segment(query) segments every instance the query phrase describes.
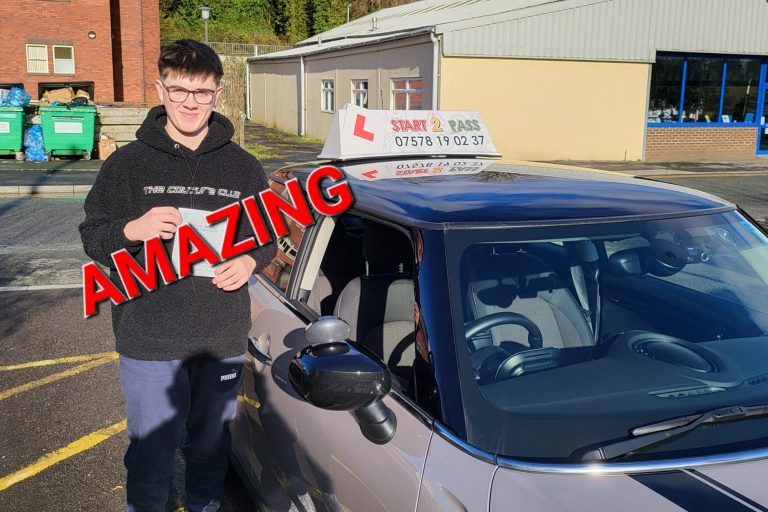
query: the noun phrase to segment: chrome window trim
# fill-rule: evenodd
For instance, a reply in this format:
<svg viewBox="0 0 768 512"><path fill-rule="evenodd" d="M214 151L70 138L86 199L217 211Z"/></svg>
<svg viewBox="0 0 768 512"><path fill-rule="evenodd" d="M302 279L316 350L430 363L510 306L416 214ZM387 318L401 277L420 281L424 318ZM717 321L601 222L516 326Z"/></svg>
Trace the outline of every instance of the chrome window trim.
<svg viewBox="0 0 768 512"><path fill-rule="evenodd" d="M449 430L446 426L436 420L433 424L434 428L434 432L467 454L487 463L496 464L495 456L489 453L483 451L471 445Z"/></svg>
<svg viewBox="0 0 768 512"><path fill-rule="evenodd" d="M271 294L279 301L285 303L286 299L283 292L268 278L260 272L253 275L252 277L260 284Z"/></svg>
<svg viewBox="0 0 768 512"><path fill-rule="evenodd" d="M259 272L253 276L256 282L261 285L282 304L301 320L303 315L286 295L268 278Z"/></svg>
<svg viewBox="0 0 768 512"><path fill-rule="evenodd" d="M391 389L389 395L394 401L399 403L405 409L412 414L412 416L425 426L431 430L435 422L434 418L422 409L403 393L395 389Z"/></svg>
<svg viewBox="0 0 768 512"><path fill-rule="evenodd" d="M557 464L539 463L519 460L507 457L495 456L471 445L451 432L443 425L436 421L434 425L435 432L458 448L466 453L486 462L493 463L503 468L533 473L605 475L630 474L688 469L708 466L749 462L768 458L768 448L745 451L685 458L650 461L611 463L567 464Z"/></svg>
<svg viewBox="0 0 768 512"><path fill-rule="evenodd" d="M700 467L753 461L768 458L768 448L756 450L686 458L651 461L616 463L564 464L548 464L532 463L501 457L497 457L497 464L502 467L528 472L545 473L607 475L654 472L687 469Z"/></svg>

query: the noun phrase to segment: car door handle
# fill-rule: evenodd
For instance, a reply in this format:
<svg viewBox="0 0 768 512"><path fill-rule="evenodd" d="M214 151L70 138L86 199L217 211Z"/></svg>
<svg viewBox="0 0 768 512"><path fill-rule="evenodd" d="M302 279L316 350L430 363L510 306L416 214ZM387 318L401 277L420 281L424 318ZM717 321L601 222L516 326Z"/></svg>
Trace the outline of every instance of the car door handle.
<svg viewBox="0 0 768 512"><path fill-rule="evenodd" d="M263 334L257 338L253 337L249 337L248 352L258 361L267 366L272 366L272 357L263 352L260 346L266 346L269 351L269 335Z"/></svg>

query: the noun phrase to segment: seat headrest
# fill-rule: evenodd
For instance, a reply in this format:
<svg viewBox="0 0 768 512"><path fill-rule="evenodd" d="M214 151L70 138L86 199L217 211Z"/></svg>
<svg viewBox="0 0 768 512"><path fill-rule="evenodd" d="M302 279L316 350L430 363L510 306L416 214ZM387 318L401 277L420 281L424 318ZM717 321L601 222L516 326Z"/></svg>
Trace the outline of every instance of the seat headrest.
<svg viewBox="0 0 768 512"><path fill-rule="evenodd" d="M504 253L489 252L478 258L473 258L477 263L472 270L474 279L488 279L514 277L518 276L533 277L537 277L554 272L553 268L539 257L527 252L521 251L516 252Z"/></svg>
<svg viewBox="0 0 768 512"><path fill-rule="evenodd" d="M362 228L356 231L354 226L350 227L350 223L343 217L338 217L332 232L322 264L322 268L327 275L360 275L364 273L364 268L362 248Z"/></svg>
<svg viewBox="0 0 768 512"><path fill-rule="evenodd" d="M404 233L385 225L374 222L366 221L363 244L364 256L369 266L370 275L392 273L400 273L411 274L413 265L414 253L410 240Z"/></svg>
<svg viewBox="0 0 768 512"><path fill-rule="evenodd" d="M472 281L497 281L497 287L485 289L480 297L485 303L502 305L512 301L516 296L523 297L534 297L540 292L552 290L563 287L552 267L539 257L523 251L511 253L487 253L478 260L472 271Z"/></svg>

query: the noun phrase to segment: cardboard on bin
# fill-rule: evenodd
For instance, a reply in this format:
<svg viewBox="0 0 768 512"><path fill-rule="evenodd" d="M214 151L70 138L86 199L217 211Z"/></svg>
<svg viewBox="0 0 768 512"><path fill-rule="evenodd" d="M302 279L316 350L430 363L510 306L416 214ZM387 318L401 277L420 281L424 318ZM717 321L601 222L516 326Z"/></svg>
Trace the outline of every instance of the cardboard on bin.
<svg viewBox="0 0 768 512"><path fill-rule="evenodd" d="M70 82L42 82L38 83L38 98L43 99L45 91L70 88L74 91L73 96L75 96L77 91L81 90L88 94L89 99L93 100L95 99L94 82L90 81L74 81Z"/></svg>
<svg viewBox="0 0 768 512"><path fill-rule="evenodd" d="M69 87L59 89L44 91L42 98L43 101L47 101L51 103L55 102L60 103L68 103L73 98L75 93L73 89Z"/></svg>

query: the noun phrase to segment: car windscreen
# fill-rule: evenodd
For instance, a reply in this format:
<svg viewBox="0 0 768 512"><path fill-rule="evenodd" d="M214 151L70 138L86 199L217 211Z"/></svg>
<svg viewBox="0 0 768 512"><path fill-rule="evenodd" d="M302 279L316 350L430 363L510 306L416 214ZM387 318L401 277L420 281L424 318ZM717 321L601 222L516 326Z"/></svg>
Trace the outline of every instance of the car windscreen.
<svg viewBox="0 0 768 512"><path fill-rule="evenodd" d="M636 428L729 406L768 404L768 237L736 211L724 213L627 222L623 221L565 226L452 230L446 234L449 283L468 441L484 451L505 456L543 461L578 461L596 447L643 434ZM708 422L674 439L620 455L622 460L655 459L739 451L768 445L768 420L759 416L738 421Z"/></svg>

